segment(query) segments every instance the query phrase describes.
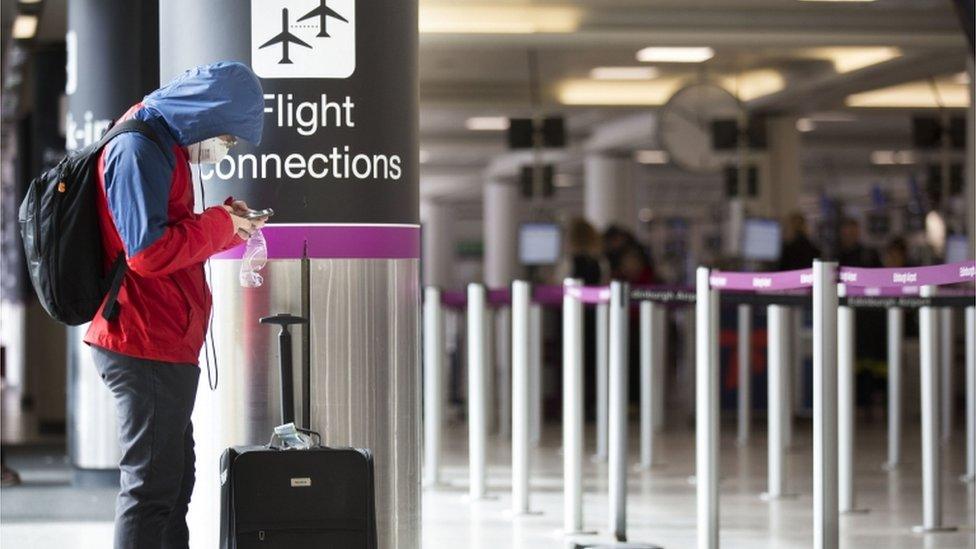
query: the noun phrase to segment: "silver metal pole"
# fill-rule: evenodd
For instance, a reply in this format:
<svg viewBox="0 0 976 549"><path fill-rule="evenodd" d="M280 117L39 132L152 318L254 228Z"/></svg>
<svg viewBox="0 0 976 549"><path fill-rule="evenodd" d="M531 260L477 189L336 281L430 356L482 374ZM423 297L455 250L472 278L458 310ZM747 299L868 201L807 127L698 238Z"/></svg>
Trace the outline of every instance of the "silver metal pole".
<svg viewBox="0 0 976 549"><path fill-rule="evenodd" d="M901 459L902 407L902 386L904 319L904 310L898 307L893 307L887 310L887 318L888 414L888 458L884 468L891 470L898 467Z"/></svg>
<svg viewBox="0 0 976 549"><path fill-rule="evenodd" d="M966 341L966 457L966 474L961 478L965 482L973 482L976 477L976 306L968 306L965 311Z"/></svg>
<svg viewBox="0 0 976 549"><path fill-rule="evenodd" d="M498 434L502 439L509 438L511 434L512 389L511 385L512 375L511 359L512 355L511 340L512 331L511 324L511 307L499 307L495 314L496 332L495 344L496 350L497 385L496 390L498 405Z"/></svg>
<svg viewBox="0 0 976 549"><path fill-rule="evenodd" d="M954 428L953 406L954 402L953 394L954 382L953 369L954 355L953 351L954 333L954 326L953 309L949 307L940 308L939 332L940 338L939 358L941 369L941 424L943 441L948 441Z"/></svg>
<svg viewBox="0 0 976 549"><path fill-rule="evenodd" d="M652 317L652 326L650 335L652 342L652 421L655 433L660 433L664 427L665 395L665 387L666 379L665 370L667 335L667 308L662 306L654 307L654 313Z"/></svg>
<svg viewBox="0 0 976 549"><path fill-rule="evenodd" d="M643 301L639 304L640 322L639 336L640 351L640 467L646 469L651 467L653 462L653 448L654 428L653 421L654 401L653 356L654 352L653 323L656 305L650 301Z"/></svg>
<svg viewBox="0 0 976 549"><path fill-rule="evenodd" d="M607 460L608 398L608 304L601 303L596 305L596 402L597 406L596 415L596 452L594 456L594 461L602 462Z"/></svg>
<svg viewBox="0 0 976 549"><path fill-rule="evenodd" d="M738 338L737 342L738 360L738 431L737 442L741 447L748 443L750 436L751 412L751 360L752 308L746 304L741 304L737 306L738 322Z"/></svg>
<svg viewBox="0 0 976 549"><path fill-rule="evenodd" d="M530 367L531 355L530 318L531 284L525 281L513 281L512 286L512 424L512 512L516 515L529 513L529 490L530 444L529 435L530 409Z"/></svg>
<svg viewBox="0 0 976 549"><path fill-rule="evenodd" d="M718 549L719 539L718 458L719 443L718 436L719 407L717 344L718 314L718 293L710 289L708 268L698 267L696 278L696 470L697 512L697 536L699 549Z"/></svg>
<svg viewBox="0 0 976 549"><path fill-rule="evenodd" d="M919 312L919 331L921 395L923 523L912 529L917 532L936 532L955 530L942 524L941 491L942 470L939 422L941 413L938 354L938 309L931 307L920 307ZM922 286L921 297L932 297L935 293L935 286Z"/></svg>
<svg viewBox="0 0 976 549"><path fill-rule="evenodd" d="M788 450L793 447L793 419L798 409L799 396L803 389L803 377L801 373L803 369L804 349L802 345L803 317L804 312L802 308L790 308L790 328L787 351L787 356L791 357L791 363L786 370L788 390L785 395L786 403L786 421L784 429L784 444Z"/></svg>
<svg viewBox="0 0 976 549"><path fill-rule="evenodd" d="M767 338L768 374L767 383L768 391L767 406L768 438L767 442L768 462L767 468L768 486L763 498L771 500L782 498L786 491L785 458L786 447L784 437L784 432L789 403L786 394L789 389L787 371L792 366L790 358L786 353L790 336L790 311L787 307L779 305L769 305L767 309Z"/></svg>
<svg viewBox="0 0 976 549"><path fill-rule="evenodd" d="M484 285L473 283L467 287L468 388L469 456L469 495L472 500L483 499L486 495L486 442L487 436L485 379L486 375L485 360L485 339L486 293Z"/></svg>
<svg viewBox="0 0 976 549"><path fill-rule="evenodd" d="M854 482L854 462L856 409L855 390L856 385L855 370L855 342L856 334L854 309L846 306L840 306L837 313L837 347L838 435L838 480L838 507L840 513L853 513L863 511L856 508L856 498ZM846 296L846 289L843 284L838 284L838 297Z"/></svg>
<svg viewBox="0 0 976 549"><path fill-rule="evenodd" d="M566 534L577 534L583 531L582 493L584 421L583 372L583 304L566 292L563 298L563 403L564 517L564 530ZM563 285L567 288L580 286L581 281L567 278Z"/></svg>
<svg viewBox="0 0 976 549"><path fill-rule="evenodd" d="M838 536L837 409L837 311L838 307L837 288L837 264L833 262L814 261L813 304L813 326L814 460L814 549L837 549L839 542Z"/></svg>
<svg viewBox="0 0 976 549"><path fill-rule="evenodd" d="M542 315L541 306L532 303L529 309L530 331L530 376L529 380L530 394L530 440L533 446L538 446L541 440L542 422L542 347L543 343L542 332Z"/></svg>
<svg viewBox="0 0 976 549"><path fill-rule="evenodd" d="M497 365L496 357L497 351L495 344L498 327L495 322L495 309L487 305L487 287L486 290L486 304L483 323L484 331L484 387L486 434L498 434L498 417L497 396L495 392L496 381L495 376Z"/></svg>
<svg viewBox="0 0 976 549"><path fill-rule="evenodd" d="M628 355L628 284L614 281L611 285L611 298L609 310L609 410L608 454L609 474L609 506L610 530L617 541L626 541L627 447Z"/></svg>
<svg viewBox="0 0 976 549"><path fill-rule="evenodd" d="M440 290L433 287L426 287L423 311L424 329L424 384L425 472L424 485L433 486L440 483L440 466L442 419L443 391L442 377L444 350L444 324Z"/></svg>

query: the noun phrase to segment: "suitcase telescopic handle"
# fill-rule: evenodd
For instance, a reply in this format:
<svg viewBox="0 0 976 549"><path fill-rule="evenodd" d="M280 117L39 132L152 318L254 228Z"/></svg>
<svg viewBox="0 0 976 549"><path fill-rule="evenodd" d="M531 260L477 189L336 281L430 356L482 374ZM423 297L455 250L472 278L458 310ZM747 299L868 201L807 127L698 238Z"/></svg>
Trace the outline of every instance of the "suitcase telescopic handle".
<svg viewBox="0 0 976 549"><path fill-rule="evenodd" d="M260 323L278 325L281 329L278 336L279 342L279 358L281 393L281 408L282 424L295 421L293 386L293 365L290 326L298 324L308 324L308 319L302 317L283 313L258 319Z"/></svg>

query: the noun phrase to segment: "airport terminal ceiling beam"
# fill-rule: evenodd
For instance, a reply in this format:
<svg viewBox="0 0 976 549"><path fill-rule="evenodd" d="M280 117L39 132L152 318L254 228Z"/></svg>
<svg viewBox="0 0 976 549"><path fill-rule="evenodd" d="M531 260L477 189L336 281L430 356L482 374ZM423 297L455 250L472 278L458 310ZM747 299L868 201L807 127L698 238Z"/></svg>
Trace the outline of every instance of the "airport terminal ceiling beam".
<svg viewBox="0 0 976 549"><path fill-rule="evenodd" d="M904 55L900 57L846 74L833 74L818 78L801 81L779 92L761 97L748 102L747 106L750 111L779 111L802 112L825 108L843 107L845 98L851 94L887 87L940 75L955 73L966 70L966 60L963 56L944 51Z"/></svg>

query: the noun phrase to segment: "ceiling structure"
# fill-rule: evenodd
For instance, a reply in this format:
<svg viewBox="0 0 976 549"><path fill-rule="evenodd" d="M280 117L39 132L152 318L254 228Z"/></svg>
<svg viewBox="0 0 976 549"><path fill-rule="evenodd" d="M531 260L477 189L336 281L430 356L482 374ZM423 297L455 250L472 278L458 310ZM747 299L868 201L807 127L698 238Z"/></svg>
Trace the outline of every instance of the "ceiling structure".
<svg viewBox="0 0 976 549"><path fill-rule="evenodd" d="M461 204L480 201L481 187L500 157L506 157L504 130L472 130L465 127L472 117L564 114L571 143L558 168L563 186L578 185L586 143L608 126L650 116L681 86L700 81L716 82L738 96L751 112L803 116L805 170L828 169L861 175L879 171L870 161L874 150L899 150L910 146L910 111L943 105L954 109L968 105L969 87L965 78L967 45L951 0L877 0L873 2L815 2L792 0L608 0L479 2L459 0L421 0L420 44L422 196ZM679 181L688 194L667 193L678 202L716 185L716 178L690 175L669 164L648 166L638 172L642 183ZM713 56L699 63L640 62L637 55L647 47L711 47ZM648 140L632 142L631 150L661 147L652 135ZM536 63L537 99L533 101L531 57ZM619 79L602 80L606 72Z"/></svg>
<svg viewBox="0 0 976 549"><path fill-rule="evenodd" d="M569 141L567 150L554 154L561 200L579 201L583 155L599 141L619 154L661 147L653 125L658 108L681 86L700 81L715 82L739 97L751 112L803 116L804 169L861 175L909 168L872 166L870 155L878 149L895 151L910 147L910 111L937 106L960 107L968 102L970 90L965 78L967 46L951 0L876 0L871 2L777 0L420 0L421 192L423 197L449 201L476 211L484 181L519 163L506 149L504 129L467 129L480 116L483 126L502 128L495 117L528 117L536 114L565 115ZM664 203L684 201L716 186L717 177L688 174L667 163L644 166L636 172L640 183L659 185ZM40 43L64 39L67 0L45 0L37 38ZM656 56L644 48L677 46L712 49L707 61L692 63L638 61ZM9 32L15 1L3 0L0 25Z"/></svg>

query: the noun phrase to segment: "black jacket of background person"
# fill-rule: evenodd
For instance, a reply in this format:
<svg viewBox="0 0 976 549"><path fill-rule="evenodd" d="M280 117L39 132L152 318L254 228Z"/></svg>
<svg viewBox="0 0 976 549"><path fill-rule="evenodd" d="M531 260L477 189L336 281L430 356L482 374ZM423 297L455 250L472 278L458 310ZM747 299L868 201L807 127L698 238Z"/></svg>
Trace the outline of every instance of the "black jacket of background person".
<svg viewBox="0 0 976 549"><path fill-rule="evenodd" d="M886 347L887 336L886 328L886 313L884 309L856 309L855 314L855 351L857 358L864 359L885 361L887 352ZM875 250L858 243L848 248L842 248L838 254L838 262L840 266L845 267L878 268L882 266L879 256Z"/></svg>
<svg viewBox="0 0 976 549"><path fill-rule="evenodd" d="M814 260L820 258L821 250L814 244L810 240L806 235L800 234L790 241L783 244L778 270L791 270L811 268Z"/></svg>

